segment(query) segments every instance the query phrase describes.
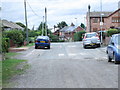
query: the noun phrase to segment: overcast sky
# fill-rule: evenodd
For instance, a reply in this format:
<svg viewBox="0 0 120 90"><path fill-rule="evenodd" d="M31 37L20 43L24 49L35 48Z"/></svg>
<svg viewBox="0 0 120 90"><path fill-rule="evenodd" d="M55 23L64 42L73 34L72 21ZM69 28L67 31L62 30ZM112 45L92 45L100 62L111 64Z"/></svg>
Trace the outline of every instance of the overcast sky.
<svg viewBox="0 0 120 90"><path fill-rule="evenodd" d="M47 7L47 19L49 28L52 27L58 23L62 21L66 21L67 24L70 25L72 21L75 25L80 25L82 23L86 23L85 19L86 15L88 9L87 8L90 3L91 7L91 11L100 11L100 0L27 0L27 8L28 24L29 28L32 28L34 24L35 28L37 28L42 20L43 20L44 12L45 7ZM2 4L0 4L2 7L2 19L7 19L5 20L16 22L20 22L25 23L24 16L24 0L2 0ZM118 3L120 0L102 0L102 6L103 11L114 11L118 9ZM78 19L75 19L76 18Z"/></svg>

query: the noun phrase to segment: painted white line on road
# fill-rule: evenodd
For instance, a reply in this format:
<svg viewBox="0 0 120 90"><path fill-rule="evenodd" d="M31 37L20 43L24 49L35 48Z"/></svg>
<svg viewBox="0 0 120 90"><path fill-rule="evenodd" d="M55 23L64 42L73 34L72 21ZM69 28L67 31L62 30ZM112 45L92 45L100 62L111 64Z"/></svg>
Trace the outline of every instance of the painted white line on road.
<svg viewBox="0 0 120 90"><path fill-rule="evenodd" d="M78 47L74 45L69 45L71 46L66 46L69 47Z"/></svg>
<svg viewBox="0 0 120 90"><path fill-rule="evenodd" d="M74 56L78 54L71 53L67 55L72 56Z"/></svg>
<svg viewBox="0 0 120 90"><path fill-rule="evenodd" d="M88 54L82 53L78 53L81 55L86 55Z"/></svg>
<svg viewBox="0 0 120 90"><path fill-rule="evenodd" d="M26 57L32 54L35 50L36 49L33 50L29 53L26 55L24 56Z"/></svg>
<svg viewBox="0 0 120 90"><path fill-rule="evenodd" d="M58 56L64 56L64 54L58 54Z"/></svg>

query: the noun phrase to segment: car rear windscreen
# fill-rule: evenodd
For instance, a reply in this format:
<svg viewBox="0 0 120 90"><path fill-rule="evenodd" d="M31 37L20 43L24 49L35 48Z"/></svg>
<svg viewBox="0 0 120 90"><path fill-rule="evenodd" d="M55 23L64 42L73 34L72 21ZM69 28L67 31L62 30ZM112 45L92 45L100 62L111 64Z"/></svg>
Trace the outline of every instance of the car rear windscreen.
<svg viewBox="0 0 120 90"><path fill-rule="evenodd" d="M49 40L49 37L45 36L38 36L37 39L44 39Z"/></svg>
<svg viewBox="0 0 120 90"><path fill-rule="evenodd" d="M88 34L87 33L86 38L90 38L97 35L95 34L97 33L92 33L94 34Z"/></svg>

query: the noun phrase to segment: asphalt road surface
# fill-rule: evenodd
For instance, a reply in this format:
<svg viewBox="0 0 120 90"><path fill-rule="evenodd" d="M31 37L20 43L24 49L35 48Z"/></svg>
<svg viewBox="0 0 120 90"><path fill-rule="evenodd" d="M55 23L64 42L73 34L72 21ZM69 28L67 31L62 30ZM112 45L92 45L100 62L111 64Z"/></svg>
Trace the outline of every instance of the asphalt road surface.
<svg viewBox="0 0 120 90"><path fill-rule="evenodd" d="M17 76L12 79L12 83L16 83L14 85L14 87L19 88L118 88L118 65L114 64L113 62L109 63L107 61L107 56L105 52L105 48L87 49L84 49L82 46L82 42L70 42L68 43L52 43L51 45L51 49L34 49L34 47L30 48L29 50L20 52L21 53L23 53L21 55L17 56L17 58L22 59L27 59L29 64L32 66L23 74Z"/></svg>

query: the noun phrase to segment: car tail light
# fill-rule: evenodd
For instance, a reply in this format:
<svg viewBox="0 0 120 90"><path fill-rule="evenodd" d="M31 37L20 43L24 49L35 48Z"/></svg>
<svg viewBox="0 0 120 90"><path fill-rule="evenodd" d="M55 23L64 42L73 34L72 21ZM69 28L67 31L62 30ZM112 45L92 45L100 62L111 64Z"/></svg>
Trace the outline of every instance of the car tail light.
<svg viewBox="0 0 120 90"><path fill-rule="evenodd" d="M98 39L99 40L100 40L99 36Z"/></svg>
<svg viewBox="0 0 120 90"><path fill-rule="evenodd" d="M96 35L96 38L97 36L99 41L100 39L99 35Z"/></svg>
<svg viewBox="0 0 120 90"><path fill-rule="evenodd" d="M98 38L98 40L100 40L99 36L97 36Z"/></svg>

